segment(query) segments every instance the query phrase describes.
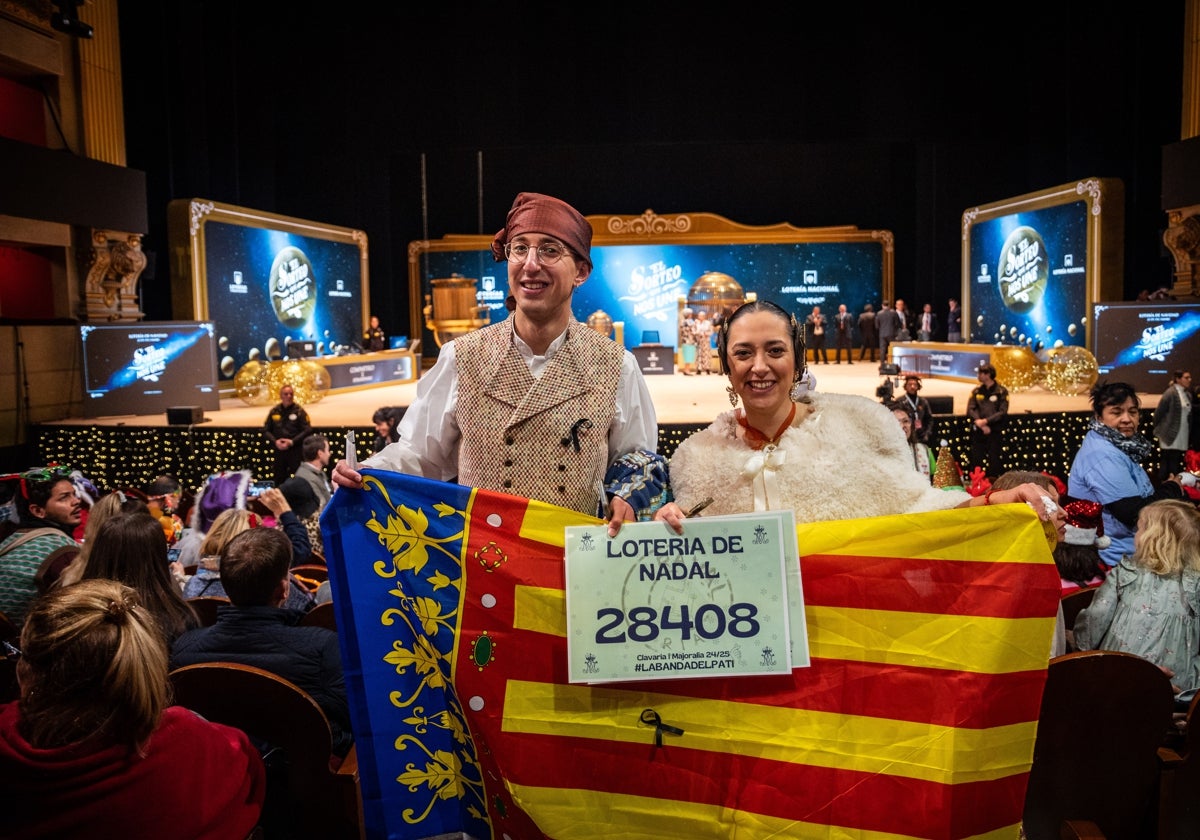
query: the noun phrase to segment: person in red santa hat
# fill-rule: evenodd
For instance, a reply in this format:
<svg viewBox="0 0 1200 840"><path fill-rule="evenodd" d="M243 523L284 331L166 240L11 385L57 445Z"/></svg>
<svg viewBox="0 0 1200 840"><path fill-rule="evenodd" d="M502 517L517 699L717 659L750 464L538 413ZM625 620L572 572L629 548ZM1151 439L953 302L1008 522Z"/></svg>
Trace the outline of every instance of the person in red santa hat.
<svg viewBox="0 0 1200 840"><path fill-rule="evenodd" d="M1053 554L1060 576L1063 593L1099 584L1103 581L1105 567L1099 555L1099 550L1111 544L1109 538L1103 535L1102 504L1085 500L1073 500L1063 506L1067 522L1063 539L1057 545Z"/></svg>

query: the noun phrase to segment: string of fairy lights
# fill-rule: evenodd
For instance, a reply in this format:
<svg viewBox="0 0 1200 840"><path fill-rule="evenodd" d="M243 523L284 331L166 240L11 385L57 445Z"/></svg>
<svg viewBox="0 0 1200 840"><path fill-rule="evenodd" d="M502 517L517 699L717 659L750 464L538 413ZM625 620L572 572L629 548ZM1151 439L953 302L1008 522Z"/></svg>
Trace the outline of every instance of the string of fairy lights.
<svg viewBox="0 0 1200 840"><path fill-rule="evenodd" d="M273 460L260 427L207 429L159 427L37 426L32 431L36 452L41 464L55 463L81 471L101 488L143 487L159 474L174 474L186 488L197 489L208 476L216 472L249 468L256 477L268 477L273 471ZM1046 472L1065 480L1092 415L1090 411L1011 415L1002 447L1004 468ZM947 441L950 452L966 474L970 471L969 419L964 416L937 415L936 436ZM660 425L659 453L669 458L681 441L707 424ZM334 460L344 457L345 434L352 427L325 427L316 429L329 439ZM354 427L361 458L374 438L373 426ZM1152 419L1146 411L1142 420L1141 432L1152 439ZM863 481L872 476L870 463L858 464ZM1156 454L1145 466L1154 473L1158 466Z"/></svg>

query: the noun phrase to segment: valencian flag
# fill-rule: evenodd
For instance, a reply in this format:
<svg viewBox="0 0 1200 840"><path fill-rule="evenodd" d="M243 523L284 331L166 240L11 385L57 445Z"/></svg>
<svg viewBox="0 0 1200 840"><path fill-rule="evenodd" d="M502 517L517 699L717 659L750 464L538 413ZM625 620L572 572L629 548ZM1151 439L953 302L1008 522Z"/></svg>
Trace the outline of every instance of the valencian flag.
<svg viewBox="0 0 1200 840"><path fill-rule="evenodd" d="M580 513L498 493L367 468L363 491L338 489L321 520L352 712L368 838L422 838L460 831L480 840L652 840L687 838L1009 838L1017 836L1060 593L1059 579L1041 525L1026 504L798 525L798 535L811 666L780 675L578 685L568 681L563 551L564 527L597 523Z"/></svg>

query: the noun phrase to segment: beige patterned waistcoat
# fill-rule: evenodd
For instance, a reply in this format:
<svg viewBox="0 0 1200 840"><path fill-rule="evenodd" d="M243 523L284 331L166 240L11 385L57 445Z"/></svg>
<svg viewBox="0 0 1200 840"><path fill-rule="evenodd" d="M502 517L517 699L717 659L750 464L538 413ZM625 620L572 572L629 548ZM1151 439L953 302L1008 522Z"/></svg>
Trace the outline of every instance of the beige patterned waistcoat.
<svg viewBox="0 0 1200 840"><path fill-rule="evenodd" d="M461 434L458 483L495 490L597 515L601 494L597 487L608 468L607 436L616 410L616 394L624 353L623 347L574 320L569 323L567 339L535 381L513 342L512 319L460 336L455 342L459 392L457 419Z"/></svg>

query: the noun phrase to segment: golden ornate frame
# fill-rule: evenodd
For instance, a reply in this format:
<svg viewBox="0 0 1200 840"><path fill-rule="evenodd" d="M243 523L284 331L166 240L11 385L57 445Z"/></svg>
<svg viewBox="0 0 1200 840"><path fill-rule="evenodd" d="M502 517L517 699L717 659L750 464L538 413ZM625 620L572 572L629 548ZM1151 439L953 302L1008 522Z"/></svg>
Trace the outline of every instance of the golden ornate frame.
<svg viewBox="0 0 1200 840"><path fill-rule="evenodd" d="M894 236L889 230L864 230L852 225L802 228L786 223L761 226L744 225L713 213L701 212L661 215L650 209L638 215L592 215L586 217L593 228L592 246L660 244L695 244L699 245L778 244L816 242L879 242L882 246L882 298L891 299L894 289ZM421 259L426 253L489 250L492 235L448 235L438 240L419 240L410 242L408 250L411 335L421 335L422 296L430 293L423 278Z"/></svg>

